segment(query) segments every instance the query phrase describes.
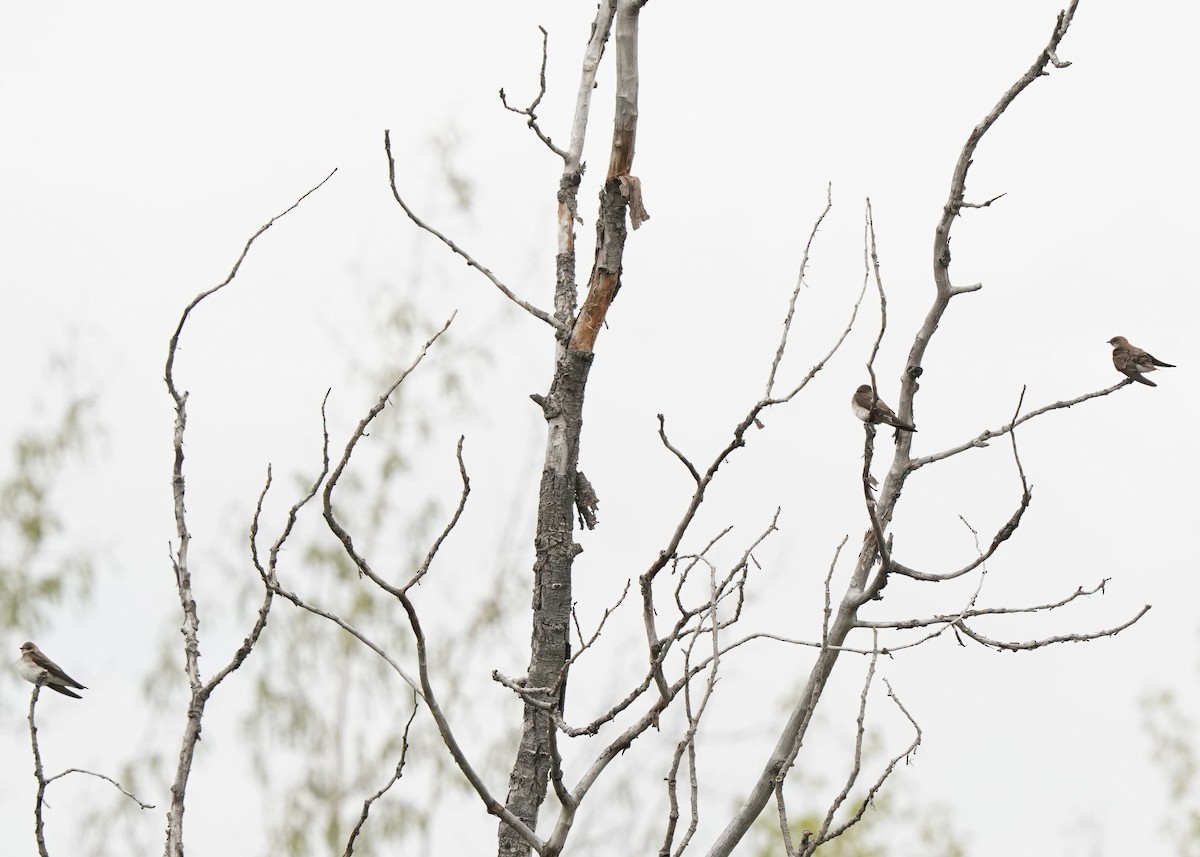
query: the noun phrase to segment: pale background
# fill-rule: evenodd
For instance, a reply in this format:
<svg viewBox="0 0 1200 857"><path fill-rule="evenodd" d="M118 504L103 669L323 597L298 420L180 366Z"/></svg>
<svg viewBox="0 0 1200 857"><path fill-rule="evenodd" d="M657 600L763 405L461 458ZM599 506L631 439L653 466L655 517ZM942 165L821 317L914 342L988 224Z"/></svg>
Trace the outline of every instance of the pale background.
<svg viewBox="0 0 1200 857"><path fill-rule="evenodd" d="M342 438L372 400L355 367L409 358L371 353L365 335L383 289L419 286L424 313L439 321L459 309L453 335L493 354L473 380L475 411L450 423L416 491L455 497L454 439L465 432L476 496L443 570L460 590L489 571L490 551L515 543L524 570L543 426L526 394L543 391L550 375L549 333L407 222L387 190L381 131L391 128L401 184L411 201L532 303L551 303L553 204L560 164L495 97L502 85L517 104L533 95L542 24L552 34L543 127L564 145L593 3L210 4L192 13L153 4L9 4L0 27L0 289L1 447L64 394L47 370L57 355L72 359L72 383L98 395L105 436L59 498L71 544L96 560L95 600L37 632L43 649L91 688L83 702L42 697L41 735L49 771L75 766L111 773L151 734L169 754L184 720L181 706L157 729L144 723L140 684L179 616L169 563L171 406L161 379L167 340L187 300L224 278L247 236L336 167L332 181L260 240L235 284L194 316L177 369L192 398L188 458L194 573L235 556L268 460L282 473L311 473L317 462L319 398L333 386L332 431ZM935 451L1007 422L1023 383L1034 406L1113 384L1107 339L1120 333L1180 367L1158 373L1159 390L1138 386L1035 422L1018 433L1035 500L1017 538L992 561L982 600L992 605L1048 602L1109 577L1106 596L1048 620L979 626L1011 640L1104 627L1153 604L1143 622L1115 639L1007 656L941 639L881 667L925 731L923 747L892 786L913 803L947 807L972 856L1170 854L1159 829L1172 811L1141 724L1139 699L1166 686L1196 701L1195 419L1196 215L1195 10L1185 4L1084 2L1059 54L1074 65L1033 84L979 147L967 198L1007 197L957 222L952 278L985 288L954 300L926 360L913 454ZM930 246L954 160L967 134L1044 46L1060 5L1048 0L996 3L683 4L654 0L642 15L642 97L636 166L653 220L630 238L623 289L596 346L581 463L602 497L600 530L583 535L577 601L593 617L653 558L686 500L687 477L657 444L654 414L666 413L674 442L705 463L760 392L804 240L832 182L835 207L818 237L783 383L796 379L829 347L862 281L862 199L872 197L891 326L877 365L883 396L894 403L901 362L931 297ZM878 316L870 298L844 350L792 406L773 412L720 478L695 540L731 523L743 545L782 507L781 532L758 555L756 626L810 639L818 634L820 582L837 541L866 527L855 477L862 435L845 402L860 380ZM913 477L894 525L901 561L938 571L964 564L974 550L959 513L986 535L1007 518L1019 492L1005 442ZM775 740L780 709L807 673L807 651L765 647L729 660L712 726L704 849ZM227 713L233 686L211 703L187 815L190 855L265 853L249 788L239 790L239 734ZM0 836L4 854L33 854L25 684L4 683ZM590 248L596 187L611 132L610 55L595 97L579 238ZM961 607L974 585L925 587L898 580L874 615L913 615ZM70 854L72 818L113 799L97 781L52 789L51 849ZM481 710L516 711L487 671L520 672L527 620L513 621L513 649L472 677ZM829 727L849 724L862 666L847 659L820 712ZM475 185L473 210L455 214L433 138L458 136L453 166ZM492 849L494 822L469 800L472 821L441 842L448 854ZM211 671L248 628L256 602L201 645ZM435 574L424 588L433 645L452 611ZM872 710L886 748L899 749L909 736L880 696ZM818 748L808 758L837 784L846 756ZM162 809L138 819L158 846ZM0 633L13 660L28 628ZM580 720L596 691L579 691Z"/></svg>

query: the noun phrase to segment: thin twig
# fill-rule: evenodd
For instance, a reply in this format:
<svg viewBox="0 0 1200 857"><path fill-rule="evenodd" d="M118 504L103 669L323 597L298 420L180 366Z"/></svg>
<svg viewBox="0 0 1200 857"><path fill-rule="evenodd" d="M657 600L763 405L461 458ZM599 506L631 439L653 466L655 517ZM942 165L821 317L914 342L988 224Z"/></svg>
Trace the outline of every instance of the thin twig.
<svg viewBox="0 0 1200 857"><path fill-rule="evenodd" d="M787 345L799 294L804 282L812 246L819 228L832 207L832 185L828 182L826 205L814 223L804 248L795 287L791 295L783 324L783 329L769 373L765 391L764 398L770 398L773 390L777 372Z"/></svg>
<svg viewBox="0 0 1200 857"><path fill-rule="evenodd" d="M294 210L309 196L314 193L330 180L337 171L336 168L321 181L302 195L288 208L273 217L256 231L246 242L227 277L215 286L196 295L185 308L170 341L165 373L165 379L172 397L178 406L182 404L182 399L188 394L180 394L175 387L173 371L174 361L178 348L178 343L184 327L192 311L205 299L229 285L236 276L255 241L279 220Z"/></svg>
<svg viewBox="0 0 1200 857"><path fill-rule="evenodd" d="M457 524L465 508L470 492L470 481L463 458L463 452L464 436L460 436L456 448L456 455L462 487L458 503L455 510L447 524L431 546L423 562L409 582L402 588L406 593L410 588L419 583L428 571L442 544Z"/></svg>
<svg viewBox="0 0 1200 857"><path fill-rule="evenodd" d="M863 743L866 731L865 720L869 692L875 673L878 657L878 632L874 632L872 653L862 688L856 722L855 743L851 769L841 790L831 803L819 830L816 835L816 843L822 843L833 837L828 836L835 815L848 798L857 780L862 768Z"/></svg>
<svg viewBox="0 0 1200 857"><path fill-rule="evenodd" d="M999 547L1015 533L1032 500L1032 490L1027 480L1019 455L1016 439L1015 426L1020 424L1018 417L1026 392L1025 386L1023 386L1007 432L1011 442L1013 456L1022 490L1021 497L1017 508L1006 523L998 530L986 552L979 549L977 532L971 528L976 537L977 558L956 571L941 574L922 572L902 565L893 561L890 567L892 571L914 579L926 581L940 581L953 579L968 573L981 566L996 553Z"/></svg>
<svg viewBox="0 0 1200 857"><path fill-rule="evenodd" d="M886 677L883 682L887 688L888 695L908 720L915 730L914 738L908 747L891 759L867 793L854 816L849 819L820 841L828 841L843 834L862 819L868 806L873 802L874 798L882 788L885 782L900 761L909 757L914 753L921 743L922 733L918 724L896 695Z"/></svg>
<svg viewBox="0 0 1200 857"><path fill-rule="evenodd" d="M406 761L407 754L409 747L408 738L410 729L417 713L418 707L415 693L413 709L405 725L402 735L402 742L399 760L391 777L380 789L364 801L360 816L349 836L342 857L351 857L355 842L367 820L372 805L380 798L401 778Z"/></svg>
<svg viewBox="0 0 1200 857"><path fill-rule="evenodd" d="M676 447L668 440L665 431L665 420L663 414L659 413L657 416L659 427L658 432L663 445L676 456L692 476L695 482L699 483L701 478L697 470L690 460Z"/></svg>
<svg viewBox="0 0 1200 857"><path fill-rule="evenodd" d="M873 225L873 214L869 196L865 202L864 223L864 288L873 271L880 303L880 322L878 332L873 344L867 364L868 372L871 378L873 397L878 400L874 371L874 363L887 328L887 299L881 276ZM873 399L872 410L875 404Z"/></svg>
<svg viewBox="0 0 1200 857"><path fill-rule="evenodd" d="M982 203L974 203L962 202L960 205L961 208L971 208L978 209L990 207L993 203L1006 196L1006 193L1001 193L989 199Z"/></svg>
<svg viewBox="0 0 1200 857"><path fill-rule="evenodd" d="M548 31L543 27L538 27L543 36L542 57L539 75L539 91L529 107L522 109L509 106L503 87L499 91L499 96L504 107L511 112L527 117L527 125L549 149L565 161L570 157L568 153L554 145L550 138L543 132L537 123L536 110L547 91L546 76L546 68L548 56Z"/></svg>
<svg viewBox="0 0 1200 857"><path fill-rule="evenodd" d="M914 641L904 644L890 647L886 650L889 655L904 649L914 648L940 636L946 629L955 627L956 623L971 613L981 593L987 571L984 561L986 557L979 545L978 533L965 519L959 516L963 523L973 535L977 552L980 556L978 563L981 569L980 575L974 591L964 606L957 614L950 618L935 630ZM876 626L863 622L859 622L858 627L871 627L876 634ZM892 570L896 570L894 563Z"/></svg>
<svg viewBox="0 0 1200 857"><path fill-rule="evenodd" d="M821 640L824 642L828 640L830 619L832 614L831 599L831 581L841 552L848 541L848 533L843 538L836 548L824 582L824 603Z"/></svg>
<svg viewBox="0 0 1200 857"><path fill-rule="evenodd" d="M388 164L389 183L394 198L415 225L442 241L451 251L465 260L467 265L479 271L509 299L530 314L557 329L562 329L564 325L544 311L520 299L487 268L483 266L451 239L419 218L403 199L399 193L396 182L395 165L390 142L390 131L384 130L384 146Z"/></svg>
<svg viewBox="0 0 1200 857"><path fill-rule="evenodd" d="M1022 642L1009 642L996 640L985 636L969 628L964 621L958 622L955 627L969 637L979 643L990 648L1009 651L1029 651L1065 642L1081 642L1106 637L1114 636L1137 622L1152 608L1148 603L1132 618L1116 626L1093 632L1058 635Z"/></svg>
<svg viewBox="0 0 1200 857"><path fill-rule="evenodd" d="M348 464L357 444L365 435L370 424L386 406L391 396L420 364L432 346L448 329L455 317L455 312L424 344L412 362L401 373L394 382L379 398L374 405L358 424L347 443L342 456L325 485L323 496L323 508L325 520L331 530L343 544L349 557L356 562L361 576L365 574L377 585L394 596L400 595L402 591L392 586L378 576L361 555L354 549L351 536L337 520L332 507L332 493Z"/></svg>
<svg viewBox="0 0 1200 857"><path fill-rule="evenodd" d="M677 748L686 750L689 776L689 825L672 853L674 857L681 857L693 838L698 827L699 815L699 788L697 766L696 739L701 720L715 692L720 664L720 649L718 636L723 624L718 621L719 588L715 576L715 567L710 565L710 590L709 631L707 635L711 644L710 665L703 692L698 704L693 703L690 683L684 684L684 711L687 723L685 733ZM702 625L685 648L684 657L684 667L685 673L691 660L691 652L701 637Z"/></svg>
<svg viewBox="0 0 1200 857"><path fill-rule="evenodd" d="M937 624L952 624L961 619L971 619L985 616L1030 614L1057 610L1081 598L1086 598L1096 594L1104 594L1109 579L1105 578L1097 585L1089 589L1078 587L1070 594L1056 601L1023 607L1006 607L972 608L966 611L953 614L945 614L916 619L888 620L861 620L856 627L862 628L888 628L898 630L909 630ZM797 641L783 639L782 642L797 643ZM888 651L898 651L901 647L893 647Z"/></svg>
<svg viewBox="0 0 1200 857"><path fill-rule="evenodd" d="M576 631L580 641L580 648L573 652L564 670L575 663L598 639L611 615L622 605L630 590L631 580L627 579L621 595L615 603L606 608L595 629L591 636L585 640L576 621Z"/></svg>
<svg viewBox="0 0 1200 857"><path fill-rule="evenodd" d="M123 794L138 805L142 810L155 809L155 806L144 802L126 789L116 780L106 775L83 769L74 768L70 768L45 780L47 785L59 778L74 773L82 774L98 778L109 782Z"/></svg>
<svg viewBox="0 0 1200 857"><path fill-rule="evenodd" d="M926 456L911 459L907 466L910 473L928 464L948 458L972 448L982 448L988 446L987 441L993 438L1000 437L1010 432L1016 427L1047 412L1068 408L1086 401L1108 395L1133 383L1131 379L1126 378L1110 387L1073 398L1052 403L1033 410L997 429L984 431L974 438L949 449Z"/></svg>

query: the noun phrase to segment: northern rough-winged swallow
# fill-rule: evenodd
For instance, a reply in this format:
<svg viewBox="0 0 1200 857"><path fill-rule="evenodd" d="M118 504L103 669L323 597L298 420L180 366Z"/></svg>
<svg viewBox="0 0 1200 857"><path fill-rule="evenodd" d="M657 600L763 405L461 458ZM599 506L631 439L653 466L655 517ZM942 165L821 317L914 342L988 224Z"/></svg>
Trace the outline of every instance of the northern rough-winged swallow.
<svg viewBox="0 0 1200 857"><path fill-rule="evenodd" d="M1115 368L1133 380L1149 386L1156 387L1156 383L1144 377L1144 373L1152 372L1161 367L1166 368L1175 368L1173 364L1162 362L1144 350L1130 344L1124 336L1115 336L1107 342L1114 347L1112 357Z"/></svg>
<svg viewBox="0 0 1200 857"><path fill-rule="evenodd" d="M885 424L905 431L916 432L915 426L901 421L890 407L873 395L871 386L865 384L858 387L851 401L853 413L862 421L877 424Z"/></svg>
<svg viewBox="0 0 1200 857"><path fill-rule="evenodd" d="M22 654L17 663L19 675L31 683L44 685L62 694L79 699L83 698L69 688L88 689L72 678L55 663L42 653L33 642L25 642L20 648Z"/></svg>

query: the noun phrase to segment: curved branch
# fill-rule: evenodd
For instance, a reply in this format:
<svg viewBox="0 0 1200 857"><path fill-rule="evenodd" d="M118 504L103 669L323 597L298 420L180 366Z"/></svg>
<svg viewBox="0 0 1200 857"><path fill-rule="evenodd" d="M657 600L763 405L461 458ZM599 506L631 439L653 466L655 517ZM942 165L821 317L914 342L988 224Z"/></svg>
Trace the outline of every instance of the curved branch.
<svg viewBox="0 0 1200 857"><path fill-rule="evenodd" d="M1056 57L1056 49L1072 23L1079 0L1072 0L1070 7L1059 14L1049 40L1030 66L1002 96L996 105L969 134L953 170L948 198L935 229L932 258L936 297L909 352L905 378L900 397L900 414L906 413L916 392L916 381L922 371L924 353L952 297L982 288L978 284L965 287L953 287L949 271L951 261L950 244L953 222L965 206L964 200L966 180L976 149L986 133L1022 92L1039 77L1046 75L1048 66L1065 67Z"/></svg>
<svg viewBox="0 0 1200 857"><path fill-rule="evenodd" d="M813 366L793 389L784 396L763 398L751 406L746 415L733 429L732 437L726 446L718 452L704 474L699 477L697 486L665 549L661 551L642 577L646 581L651 581L674 557L704 498L707 488L728 458L738 449L746 444L745 436L751 426L763 427L759 417L765 411L773 406L787 403L806 387L836 353L850 333L865 292L865 283L851 311L847 324L825 355Z"/></svg>
<svg viewBox="0 0 1200 857"><path fill-rule="evenodd" d="M851 331L866 290L867 283L864 281L862 288L852 308L847 324L829 350L789 392L779 397L766 396L759 404L758 410L754 411L754 417L767 406L786 403L796 396L824 367L837 352ZM777 351L777 360L782 353L786 345L789 332L789 328L786 322ZM813 235L825 215L824 211L814 225ZM807 246L801 276L807 262ZM789 303L789 314L792 307Z"/></svg>
<svg viewBox="0 0 1200 857"><path fill-rule="evenodd" d="M236 276L255 241L279 220L294 210L309 196L314 193L330 180L337 171L336 168L321 181L302 195L288 208L273 217L256 231L245 243L241 252L225 280L215 286L196 295L185 308L170 341L165 373L165 380L171 395L177 406L181 406L186 393L181 395L176 388L174 381L173 368L179 340L185 325L192 311L205 299L229 285Z"/></svg>
<svg viewBox="0 0 1200 857"><path fill-rule="evenodd" d="M676 447L668 440L665 431L665 418L660 412L657 416L659 427L658 432L663 445L678 458L688 471L696 483L701 483L701 478L698 472L690 460Z"/></svg>
<svg viewBox="0 0 1200 857"><path fill-rule="evenodd" d="M914 736L907 748L899 753L891 759L867 793L854 816L827 835L823 834L812 846L813 851L820 842L825 842L842 835L851 827L860 821L887 779L900 761L910 757L920 745L923 733L919 725L894 692L888 680L884 677L883 681L887 689L887 693L914 729Z"/></svg>
<svg viewBox="0 0 1200 857"><path fill-rule="evenodd" d="M910 473L928 464L951 457L972 448L983 448L989 445L986 441L1012 432L1014 428L1038 416L1051 411L1068 408L1094 398L1106 396L1134 382L1127 378L1105 389L1085 394L1069 400L1055 402L1033 410L997 429L984 431L974 438L944 451L913 459L908 462L907 471Z"/></svg>
<svg viewBox="0 0 1200 857"><path fill-rule="evenodd" d="M1015 463L1022 489L1022 494L1018 507L1010 518L994 536L988 550L979 553L977 559L956 571L945 574L926 574L893 562L890 569L913 579L928 581L939 581L953 579L963 575L981 566L994 554L1001 544L1014 534L1031 502L1032 491L1024 472L1016 442L1015 425L1019 424L1018 416L1027 389L1023 385L1021 393L1008 429ZM976 546L978 550L978 539L976 533Z"/></svg>
<svg viewBox="0 0 1200 857"><path fill-rule="evenodd" d="M418 709L415 698L413 710L405 725L401 738L400 758L392 775L386 784L364 801L359 819L349 836L342 857L352 857L354 844L367 820L372 805L388 791L402 776L406 761L409 744L408 739L411 726L415 718Z"/></svg>
<svg viewBox="0 0 1200 857"><path fill-rule="evenodd" d="M45 782L48 785L55 780L70 774L75 773L87 775L106 781L115 787L119 791L139 806L142 810L154 809L155 806L144 802L126 789L116 780L105 775L84 769L70 768L46 779Z"/></svg>
<svg viewBox="0 0 1200 857"><path fill-rule="evenodd" d="M420 581L428 571L442 544L457 524L465 508L470 492L470 481L463 457L463 446L465 438L461 434L456 447L456 455L462 487L458 504L450 519L442 531L432 544L424 560L418 570L403 588L405 592Z"/></svg>
<svg viewBox="0 0 1200 857"><path fill-rule="evenodd" d="M384 130L384 146L388 164L389 183L393 197L413 223L419 228L439 239L454 253L464 259L468 266L479 271L509 299L531 315L557 329L561 329L563 325L544 311L520 299L488 269L477 261L451 239L419 218L403 199L399 193L396 182L395 163L390 144L390 131Z"/></svg>
<svg viewBox="0 0 1200 857"><path fill-rule="evenodd" d="M954 626L970 638L987 647L1007 651L1029 651L1051 645L1067 642L1082 642L1115 635L1135 624L1152 608L1147 603L1137 614L1127 621L1119 625L1102 630L1088 633L1059 635L1023 642L1008 642L991 639L969 628L964 621L960 621Z"/></svg>
<svg viewBox="0 0 1200 857"><path fill-rule="evenodd" d="M527 125L550 150L565 161L569 158L568 153L554 145L550 138L543 132L537 123L536 110L546 93L546 68L548 56L548 32L544 27L538 26L543 36L542 59L539 74L539 92L528 107L523 109L510 106L503 88L498 93L503 106L511 112L527 117Z"/></svg>
<svg viewBox="0 0 1200 857"><path fill-rule="evenodd" d="M984 207L994 201L997 197L981 206L970 206L964 202L966 180L976 148L986 133L1022 92L1037 79L1048 74L1047 66L1066 67L1056 57L1056 49L1071 24L1079 0L1073 0L1069 8L1060 12L1048 43L1027 70L1004 94L999 101L980 123L973 128L961 151L953 172L949 197L935 232L934 253L934 273L939 295L949 298L954 291L949 278L950 250L949 246L952 223L964 207ZM920 365L919 359L909 365Z"/></svg>
<svg viewBox="0 0 1200 857"><path fill-rule="evenodd" d="M489 813L501 819L540 855L545 851L546 845L531 828L494 798L480 776L471 764L455 737L448 721L437 700L429 677L427 645L415 608L406 593L400 593L398 598L406 614L416 642L419 674L423 697L438 728L441 737L458 768L466 778L484 804Z"/></svg>
<svg viewBox="0 0 1200 857"><path fill-rule="evenodd" d="M407 589L418 577L403 588L397 588L386 582L373 570L365 557L355 548L351 535L335 517L332 507L332 492L348 464L357 444L374 418L384 409L390 396L420 363L432 345L448 328L453 320L453 315L423 346L418 355L381 397L357 426L346 446L341 459L326 483L323 496L324 516L328 526L341 543L347 555L360 572L382 589L397 598L405 612L416 643L420 694L436 724L442 740L457 766L484 804L489 813L502 819L530 846L541 855L546 846L533 830L494 798L466 756L437 700L429 675L426 639L414 606L408 596ZM469 479L465 485L460 505L449 526L439 537L418 574L423 574L446 535L457 521L469 487ZM348 630L350 626L328 614L305 607L333 620ZM460 441L459 452L460 472L466 477L462 465Z"/></svg>
<svg viewBox="0 0 1200 857"><path fill-rule="evenodd" d="M1079 587L1073 592L1057 601L1024 607L1018 607L968 608L955 614L946 614L918 619L890 620L875 621L861 620L856 627L867 629L883 629L908 630L936 625L953 625L962 620L987 616L1028 614L1053 611L1069 604L1080 598L1085 598L1099 593L1103 594L1110 579L1106 578L1090 589ZM888 648L888 652L894 652L909 646ZM780 640L784 642L798 642L789 640Z"/></svg>
<svg viewBox="0 0 1200 857"><path fill-rule="evenodd" d="M378 576L363 557L354 549L352 537L337 520L332 509L332 493L349 462L357 443L364 436L370 424L386 406L390 397L420 364L432 346L447 331L457 313L450 316L441 328L426 341L412 362L380 397L364 418L359 422L346 445L342 456L326 483L323 495L323 507L324 517L330 529L343 545L348 555L358 567L360 576L365 575L390 594L397 597L402 593Z"/></svg>
<svg viewBox="0 0 1200 857"><path fill-rule="evenodd" d="M228 275L221 283L197 295L185 308L169 343L164 379L176 410L173 438L174 457L172 475L174 514L178 544L171 558L183 615L182 628L186 671L190 694L187 717L168 813L166 854L170 857L183 857L183 817L187 787L196 745L199 740L204 707L215 687L244 661L265 625L272 594L268 586L254 627L230 663L206 684L202 684L199 668L199 619L188 562L190 539L185 510L184 441L187 417L187 392L180 392L175 383L174 365L182 332L192 312L200 303L232 282L255 241L280 219L295 209L309 196L325 184L335 174L336 169L281 213L273 217L248 239Z"/></svg>

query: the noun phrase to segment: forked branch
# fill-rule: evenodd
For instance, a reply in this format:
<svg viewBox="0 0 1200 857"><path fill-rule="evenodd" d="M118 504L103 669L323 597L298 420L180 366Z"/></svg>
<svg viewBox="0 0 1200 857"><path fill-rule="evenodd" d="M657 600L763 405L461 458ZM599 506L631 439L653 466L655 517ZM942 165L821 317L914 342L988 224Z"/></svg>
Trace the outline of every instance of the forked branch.
<svg viewBox="0 0 1200 857"><path fill-rule="evenodd" d="M464 486L458 507L446 529L439 535L418 572L404 587L396 587L384 580L355 546L351 535L335 516L332 505L333 492L350 462L353 452L371 423L386 406L390 397L422 361L430 348L447 329L453 320L453 315L423 346L416 358L381 396L356 427L346 445L342 456L326 482L323 497L324 516L327 524L342 545L348 557L365 577L398 600L405 613L416 644L419 692L436 724L443 742L457 767L473 788L489 813L500 818L540 855L546 846L532 829L494 798L457 740L447 717L439 703L429 675L427 641L416 610L408 594L408 588L427 572L439 548L459 519L469 491L469 481L462 461L460 440L457 457ZM346 630L351 630L346 623L324 612L308 607L295 598L294 603L333 620Z"/></svg>
<svg viewBox="0 0 1200 857"><path fill-rule="evenodd" d="M1011 433L1014 428L1036 417L1052 411L1069 408L1086 401L1108 395L1134 382L1127 378L1109 387L1067 400L1061 400L1035 409L1013 420L997 429L983 431L978 436L951 448L926 456L910 459L907 469L910 473L928 464L948 458L973 448L983 448L988 446L987 441Z"/></svg>
<svg viewBox="0 0 1200 857"><path fill-rule="evenodd" d="M815 705L820 698L848 636L858 626L858 614L867 594L869 577L882 544L909 471L907 467L911 438L900 438L891 469L880 490L873 512L879 521L866 536L844 597L828 622L828 631L806 682L776 742L742 804L708 851L709 857L727 857L736 849L769 800L778 776L803 742ZM954 288L949 278L949 248L951 224L961 211L967 172L980 139L1020 93L1051 64L1062 66L1055 53L1072 20L1078 2L1073 2L1069 10L1059 15L1050 39L1029 69L971 133L960 154L952 176L949 198L935 231L933 262L936 293L924 321L914 337L902 377L898 414L910 415L925 352L952 297L977 287ZM883 568L875 580L875 592L886 579Z"/></svg>
<svg viewBox="0 0 1200 857"><path fill-rule="evenodd" d="M188 392L180 392L176 384L174 368L181 336L191 313L205 300L230 284L236 276L251 247L260 236L334 176L335 170L281 213L272 218L248 239L227 277L219 284L198 294L185 308L169 343L164 378L176 410L173 439L174 453L172 480L177 543L171 558L183 615L184 665L190 692L186 722L168 813L166 857L183 857L183 817L187 789L196 745L200 738L201 722L207 701L216 687L245 661L265 626L273 594L267 587L253 627L231 660L206 683L202 682L199 670L199 612L194 596L188 558L190 539L185 510L184 443L187 415Z"/></svg>
<svg viewBox="0 0 1200 857"><path fill-rule="evenodd" d="M542 57L539 75L539 91L533 100L527 108L515 108L508 103L505 91L502 87L499 91L499 97L504 107L511 112L527 117L527 125L548 148L565 161L569 158L569 154L555 145L543 131L537 122L536 110L546 93L546 68L548 57L548 31L543 27L539 26L539 31L543 34Z"/></svg>
<svg viewBox="0 0 1200 857"><path fill-rule="evenodd" d="M83 769L71 768L49 777L44 775L35 716L36 707L43 684L36 683L31 693L28 717L30 739L34 764L34 774L36 785L34 812L34 831L39 857L49 857L44 835L45 827L43 810L47 805L45 801L45 793L48 786L56 780L73 773L82 774L105 780L144 810L155 809L153 805L148 804L139 799L111 777Z"/></svg>

